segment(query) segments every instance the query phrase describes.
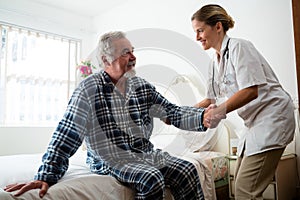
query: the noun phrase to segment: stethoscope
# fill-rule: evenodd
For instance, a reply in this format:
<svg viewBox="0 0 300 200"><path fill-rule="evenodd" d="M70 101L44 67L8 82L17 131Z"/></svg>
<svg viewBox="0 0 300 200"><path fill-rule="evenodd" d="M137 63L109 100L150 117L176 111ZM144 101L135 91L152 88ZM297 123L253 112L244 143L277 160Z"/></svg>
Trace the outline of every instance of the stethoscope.
<svg viewBox="0 0 300 200"><path fill-rule="evenodd" d="M224 69L223 82L224 82L226 72L227 68L227 63L229 59L229 44L230 38L229 38L226 44L226 46L224 52L222 56L222 64ZM215 89L215 64L213 64L213 68L212 81L212 87L215 98L217 98L218 97L216 92ZM225 66L225 61L224 59L226 56L226 64ZM217 83L218 88L220 91L219 83L218 85Z"/></svg>

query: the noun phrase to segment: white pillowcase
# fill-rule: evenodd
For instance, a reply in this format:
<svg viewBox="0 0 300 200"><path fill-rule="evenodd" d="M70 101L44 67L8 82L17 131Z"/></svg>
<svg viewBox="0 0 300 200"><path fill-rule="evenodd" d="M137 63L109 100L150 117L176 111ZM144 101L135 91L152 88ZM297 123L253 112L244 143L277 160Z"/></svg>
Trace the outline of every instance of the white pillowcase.
<svg viewBox="0 0 300 200"><path fill-rule="evenodd" d="M162 149L172 154L176 155L181 156L188 152L203 151L207 151L212 150L218 141L220 134L228 134L227 131L228 131L222 120L217 128L211 129L206 130L208 131L203 132L189 131L181 130L171 126L169 130L173 129L173 134L169 132L167 133L160 133L152 136L150 140L154 144L155 148Z"/></svg>

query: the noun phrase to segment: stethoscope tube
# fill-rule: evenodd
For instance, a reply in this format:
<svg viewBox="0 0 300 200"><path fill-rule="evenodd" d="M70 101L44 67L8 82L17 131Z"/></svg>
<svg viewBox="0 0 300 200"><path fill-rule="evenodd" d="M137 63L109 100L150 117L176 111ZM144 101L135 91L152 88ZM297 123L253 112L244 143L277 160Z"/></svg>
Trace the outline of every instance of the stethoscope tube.
<svg viewBox="0 0 300 200"><path fill-rule="evenodd" d="M224 52L222 56L223 68L226 67L228 66L226 65L225 67L225 61L224 59L226 54L226 59L228 62L229 56L229 44L230 38L229 38L226 44L226 46ZM215 88L215 66L213 63L213 67L212 82L212 87L215 98L217 98L217 94ZM226 70L224 70L224 75L225 77ZM218 84L217 86L219 87ZM220 88L219 89L220 91Z"/></svg>

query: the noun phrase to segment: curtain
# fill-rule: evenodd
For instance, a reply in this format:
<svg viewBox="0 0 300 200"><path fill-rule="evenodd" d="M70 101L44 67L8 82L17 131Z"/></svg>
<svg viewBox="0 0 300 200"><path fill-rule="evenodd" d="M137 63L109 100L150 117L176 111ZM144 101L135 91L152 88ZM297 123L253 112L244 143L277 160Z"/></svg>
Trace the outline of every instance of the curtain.
<svg viewBox="0 0 300 200"><path fill-rule="evenodd" d="M64 111L71 93L74 90L76 82L76 65L80 47L80 41L75 39L65 37L53 34L8 24L0 24L1 39L0 44L1 49L0 54L1 61L0 64L0 126L50 126L55 125L62 115Z"/></svg>

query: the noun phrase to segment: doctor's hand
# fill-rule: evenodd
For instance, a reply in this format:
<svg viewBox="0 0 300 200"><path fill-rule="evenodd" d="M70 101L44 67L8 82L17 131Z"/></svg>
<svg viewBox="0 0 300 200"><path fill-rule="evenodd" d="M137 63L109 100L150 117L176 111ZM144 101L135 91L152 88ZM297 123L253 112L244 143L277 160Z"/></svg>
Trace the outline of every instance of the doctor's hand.
<svg viewBox="0 0 300 200"><path fill-rule="evenodd" d="M223 112L217 109L217 106L214 104L210 104L205 110L203 122L204 126L208 128L213 128L217 127L217 126L221 120L226 118L226 116L225 112Z"/></svg>
<svg viewBox="0 0 300 200"><path fill-rule="evenodd" d="M19 183L7 185L4 189L4 191L8 192L12 192L18 190L19 190L18 192L14 194L14 196L18 196L30 190L35 189L40 189L39 194L40 198L42 198L47 192L49 187L48 183L43 181L38 180L34 180L36 181L33 181L26 183L19 184Z"/></svg>

